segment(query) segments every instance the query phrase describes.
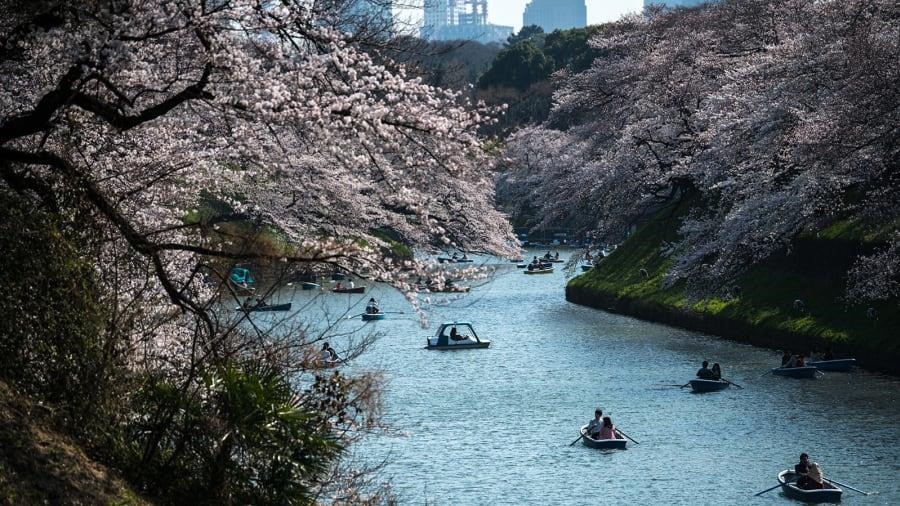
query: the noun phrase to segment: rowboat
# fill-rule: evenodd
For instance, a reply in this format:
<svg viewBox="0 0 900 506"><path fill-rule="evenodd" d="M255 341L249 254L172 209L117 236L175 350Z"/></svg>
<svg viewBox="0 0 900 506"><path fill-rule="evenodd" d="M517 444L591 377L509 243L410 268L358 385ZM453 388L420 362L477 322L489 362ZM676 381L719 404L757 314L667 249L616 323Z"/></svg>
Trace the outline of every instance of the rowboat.
<svg viewBox="0 0 900 506"><path fill-rule="evenodd" d="M581 265L581 270L584 272L588 271L593 268L593 265L591 264L585 264Z"/></svg>
<svg viewBox="0 0 900 506"><path fill-rule="evenodd" d="M816 373L818 370L816 367L806 366L804 367L781 367L770 369L773 374L794 378L814 378Z"/></svg>
<svg viewBox="0 0 900 506"><path fill-rule="evenodd" d="M703 392L709 392L722 390L730 386L729 382L722 380L693 379L689 381L691 387L694 392L702 393Z"/></svg>
<svg viewBox="0 0 900 506"><path fill-rule="evenodd" d="M606 439L596 440L591 438L587 433L587 424L581 427L582 442L584 446L597 449L626 449L627 439Z"/></svg>
<svg viewBox="0 0 900 506"><path fill-rule="evenodd" d="M345 280L346 278L346 274L339 272L335 272L330 275L332 280L336 281Z"/></svg>
<svg viewBox="0 0 900 506"><path fill-rule="evenodd" d="M336 288L332 289L332 292L337 293L349 293L347 294L356 293L365 293L365 286L358 286L356 287L348 287Z"/></svg>
<svg viewBox="0 0 900 506"><path fill-rule="evenodd" d="M856 360L852 358L842 359L824 360L807 362L808 366L814 367L819 370L828 371L850 371L856 364Z"/></svg>
<svg viewBox="0 0 900 506"><path fill-rule="evenodd" d="M479 348L488 348L490 345L490 341L480 339L475 332L470 322L446 322L440 325L434 337L426 339L426 348L440 350L455 350Z"/></svg>
<svg viewBox="0 0 900 506"><path fill-rule="evenodd" d="M527 267L529 265L526 263L519 263L515 265L517 266L515 267L522 269Z"/></svg>
<svg viewBox="0 0 900 506"><path fill-rule="evenodd" d="M283 303L285 304L270 305L266 304L262 305L258 304L247 307L242 307L236 308L236 310L248 312L276 311L288 311L292 308L292 303Z"/></svg>
<svg viewBox="0 0 900 506"><path fill-rule="evenodd" d="M526 269L523 274L545 274L554 272L554 271L553 267L547 267L549 268L531 269Z"/></svg>
<svg viewBox="0 0 900 506"><path fill-rule="evenodd" d="M385 317L385 313L379 312L375 313L362 313L361 317L363 321L368 321L383 320Z"/></svg>
<svg viewBox="0 0 900 506"><path fill-rule="evenodd" d="M784 470L778 474L778 480L781 485L783 493L788 497L806 503L836 503L841 501L842 489L832 484L825 482L825 488L808 490L802 489L796 486L795 482L799 476L791 470Z"/></svg>
<svg viewBox="0 0 900 506"><path fill-rule="evenodd" d="M303 282L300 287L304 290L314 290L320 288L320 285L316 283L310 282Z"/></svg>

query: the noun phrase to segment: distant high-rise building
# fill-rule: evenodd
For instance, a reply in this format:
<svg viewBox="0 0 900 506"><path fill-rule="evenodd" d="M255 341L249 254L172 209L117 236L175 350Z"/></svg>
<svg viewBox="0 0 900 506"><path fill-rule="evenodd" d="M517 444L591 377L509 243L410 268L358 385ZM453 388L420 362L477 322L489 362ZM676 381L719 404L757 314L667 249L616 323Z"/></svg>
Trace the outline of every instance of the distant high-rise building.
<svg viewBox="0 0 900 506"><path fill-rule="evenodd" d="M513 31L512 27L489 24L487 20L487 0L424 0L424 16L422 32L423 37L432 40L475 40L486 43L504 41Z"/></svg>
<svg viewBox="0 0 900 506"><path fill-rule="evenodd" d="M692 7L708 3L714 3L719 0L644 0L644 6L648 7L652 5L662 5L669 8L684 7Z"/></svg>
<svg viewBox="0 0 900 506"><path fill-rule="evenodd" d="M348 4L348 19L346 28L350 31L355 32L362 28L372 31L380 32L389 36L393 35L393 8L394 0L355 0Z"/></svg>
<svg viewBox="0 0 900 506"><path fill-rule="evenodd" d="M532 0L526 5L523 17L523 26L537 25L548 33L558 29L585 28L587 21L585 0Z"/></svg>

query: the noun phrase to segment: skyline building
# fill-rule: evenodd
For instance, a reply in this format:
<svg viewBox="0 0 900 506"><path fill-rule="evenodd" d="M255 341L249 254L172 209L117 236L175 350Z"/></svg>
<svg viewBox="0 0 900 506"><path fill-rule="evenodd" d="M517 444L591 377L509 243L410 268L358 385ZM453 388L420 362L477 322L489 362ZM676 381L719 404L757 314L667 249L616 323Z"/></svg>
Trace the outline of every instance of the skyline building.
<svg viewBox="0 0 900 506"><path fill-rule="evenodd" d="M485 43L505 41L513 32L513 27L490 24L487 20L487 0L424 0L423 6L424 14L423 18L422 37L431 40L473 40Z"/></svg>
<svg viewBox="0 0 900 506"><path fill-rule="evenodd" d="M523 26L535 25L541 27L546 34L558 29L584 28L587 24L587 10L584 0L531 0L526 6L523 15Z"/></svg>
<svg viewBox="0 0 900 506"><path fill-rule="evenodd" d="M644 0L644 6L648 7L652 5L662 5L668 8L687 7L692 7L708 3L714 3L718 0Z"/></svg>
<svg viewBox="0 0 900 506"><path fill-rule="evenodd" d="M393 14L394 0L355 0L348 4L347 11L348 16L345 29L355 33L361 29L382 33L389 37L394 36L394 16Z"/></svg>

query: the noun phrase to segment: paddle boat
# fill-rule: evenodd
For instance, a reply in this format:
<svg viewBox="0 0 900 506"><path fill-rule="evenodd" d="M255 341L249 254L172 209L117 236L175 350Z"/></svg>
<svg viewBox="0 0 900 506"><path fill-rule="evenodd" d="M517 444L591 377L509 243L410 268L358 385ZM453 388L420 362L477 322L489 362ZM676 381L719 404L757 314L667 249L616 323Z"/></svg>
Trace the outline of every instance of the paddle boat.
<svg viewBox="0 0 900 506"><path fill-rule="evenodd" d="M802 367L780 367L771 369L772 374L794 378L814 378L818 370L816 367L808 366Z"/></svg>
<svg viewBox="0 0 900 506"><path fill-rule="evenodd" d="M778 480L781 485L783 493L788 497L806 503L836 503L841 501L842 489L825 481L825 488L808 490L797 487L795 482L800 477L792 470L783 470L778 475Z"/></svg>
<svg viewBox="0 0 900 506"><path fill-rule="evenodd" d="M379 311L374 313L361 313L361 317L363 321L370 321L383 320L385 317L385 313Z"/></svg>
<svg viewBox="0 0 900 506"><path fill-rule="evenodd" d="M440 350L454 350L480 348L488 348L490 345L490 341L480 339L475 332L470 322L446 322L440 325L434 337L426 339L426 348Z"/></svg>
<svg viewBox="0 0 900 506"><path fill-rule="evenodd" d="M255 282L248 268L236 267L231 270L228 280L238 294L251 294L255 292Z"/></svg>
<svg viewBox="0 0 900 506"><path fill-rule="evenodd" d="M261 301L255 304L251 303L235 309L239 311L252 312L279 311L288 311L292 308L292 303L276 304L271 305Z"/></svg>
<svg viewBox="0 0 900 506"><path fill-rule="evenodd" d="M623 438L621 439L606 439L596 440L591 438L587 433L587 424L581 427L582 442L584 446L597 449L626 449L627 440Z"/></svg>
<svg viewBox="0 0 900 506"><path fill-rule="evenodd" d="M717 391L725 389L729 387L730 383L724 380L693 379L688 382L691 387L693 392L699 393Z"/></svg>
<svg viewBox="0 0 900 506"><path fill-rule="evenodd" d="M301 285L302 290L315 290L320 288L320 285L316 283L310 282L302 282Z"/></svg>
<svg viewBox="0 0 900 506"><path fill-rule="evenodd" d="M852 358L847 358L845 359L839 359L825 360L811 361L806 363L807 365L823 371L836 371L843 372L850 371L856 364L856 360Z"/></svg>

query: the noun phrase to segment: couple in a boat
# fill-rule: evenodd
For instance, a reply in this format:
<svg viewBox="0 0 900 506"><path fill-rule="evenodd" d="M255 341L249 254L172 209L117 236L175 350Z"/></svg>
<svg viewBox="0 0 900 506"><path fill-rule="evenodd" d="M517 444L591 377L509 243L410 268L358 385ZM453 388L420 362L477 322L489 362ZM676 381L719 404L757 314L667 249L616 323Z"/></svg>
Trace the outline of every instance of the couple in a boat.
<svg viewBox="0 0 900 506"><path fill-rule="evenodd" d="M598 407L595 411L595 417L588 423L587 432L591 439L597 440L618 439L624 439L616 430L609 416L602 416L602 410Z"/></svg>

